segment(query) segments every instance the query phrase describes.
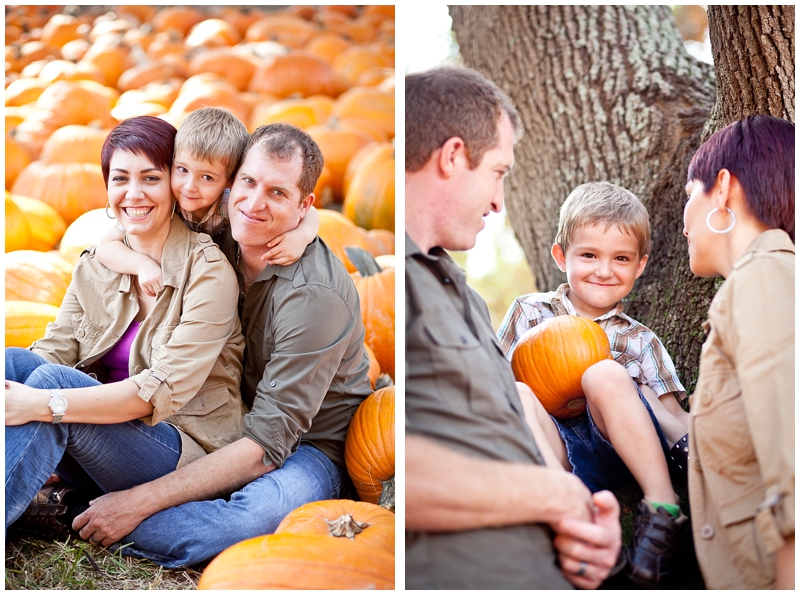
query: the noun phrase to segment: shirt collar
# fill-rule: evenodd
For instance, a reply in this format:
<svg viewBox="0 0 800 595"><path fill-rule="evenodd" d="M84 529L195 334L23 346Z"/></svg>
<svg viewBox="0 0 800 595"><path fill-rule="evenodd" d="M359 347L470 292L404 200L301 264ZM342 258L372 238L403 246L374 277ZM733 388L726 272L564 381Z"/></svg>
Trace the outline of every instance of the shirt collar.
<svg viewBox="0 0 800 595"><path fill-rule="evenodd" d="M569 283L562 283L557 289L554 296L551 301L563 307L569 315L579 316L574 306L569 299ZM627 320L627 316L623 314L623 305L621 300L613 309L594 319L596 321L610 319L616 316Z"/></svg>

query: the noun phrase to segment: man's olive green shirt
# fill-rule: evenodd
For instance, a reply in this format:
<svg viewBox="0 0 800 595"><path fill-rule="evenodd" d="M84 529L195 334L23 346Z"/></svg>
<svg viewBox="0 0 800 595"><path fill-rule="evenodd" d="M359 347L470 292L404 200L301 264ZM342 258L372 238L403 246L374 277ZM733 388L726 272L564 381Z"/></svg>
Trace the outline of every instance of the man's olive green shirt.
<svg viewBox="0 0 800 595"><path fill-rule="evenodd" d="M240 316L246 341L241 397L250 410L244 420L244 435L259 443L265 450L265 463L280 466L297 448L301 440L316 447L340 467L344 468L344 444L350 421L358 406L371 392L368 374L369 360L364 347L364 330L357 291L351 277L342 264L318 236L295 264L286 266L268 265L239 299ZM240 289L245 285L238 267L238 246L228 231L221 243L223 250L236 268Z"/></svg>
<svg viewBox="0 0 800 595"><path fill-rule="evenodd" d="M523 411L510 365L504 356L491 325L487 306L481 297L467 285L464 273L441 247L424 254L406 234L406 382L405 399L406 433L427 438L465 455L481 459L536 464L544 464L530 429L524 421ZM406 587L410 589L429 589L572 588L556 566L556 557L547 527L535 523L448 533L406 532Z"/></svg>

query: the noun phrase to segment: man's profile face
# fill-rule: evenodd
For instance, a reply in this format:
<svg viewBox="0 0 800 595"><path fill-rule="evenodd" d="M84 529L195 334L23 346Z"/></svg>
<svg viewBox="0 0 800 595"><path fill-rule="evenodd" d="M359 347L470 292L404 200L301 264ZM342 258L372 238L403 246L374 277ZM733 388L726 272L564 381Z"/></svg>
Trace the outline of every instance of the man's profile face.
<svg viewBox="0 0 800 595"><path fill-rule="evenodd" d="M299 188L299 182L302 172L302 160L298 155L287 161L276 159L265 153L260 145L254 145L247 153L233 181L229 199L229 214L232 236L242 246L264 246L275 237L295 228L313 202L313 195L303 197Z"/></svg>
<svg viewBox="0 0 800 595"><path fill-rule="evenodd" d="M452 185L442 205L442 226L446 232L446 242L439 243L442 247L452 250L468 250L475 246L477 234L485 227L484 218L492 212L498 212L502 209L504 194L504 180L514 163L514 129L508 117L504 112L498 124L498 142L496 146L485 152L478 166L470 171L466 155L459 162L459 169L451 180Z"/></svg>

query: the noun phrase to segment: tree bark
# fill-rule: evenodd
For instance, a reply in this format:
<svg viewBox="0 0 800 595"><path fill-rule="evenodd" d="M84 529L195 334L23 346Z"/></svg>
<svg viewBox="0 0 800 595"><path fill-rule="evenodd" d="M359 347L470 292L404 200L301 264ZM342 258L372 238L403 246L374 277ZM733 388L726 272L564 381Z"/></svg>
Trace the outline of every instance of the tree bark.
<svg viewBox="0 0 800 595"><path fill-rule="evenodd" d="M509 217L541 291L551 290L566 279L549 256L561 203L578 184L603 179L627 188L641 198L650 213L653 243L648 266L625 302L625 311L654 330L663 340L689 393L694 390L701 346L705 337L702 328L710 300L723 279L699 279L690 272L682 222L687 166L703 137L748 113L755 100L790 119L794 118L794 7L719 7L719 11L709 9L709 20L715 20L712 41L723 36L728 46L723 50L726 78L716 103L713 68L687 55L668 6L450 6L450 12L464 62L494 81L510 95L520 113L525 132L515 151L516 163L505 194ZM755 75L758 83L748 95L747 81ZM738 76L745 63L753 75ZM733 96L742 107L729 108Z"/></svg>
<svg viewBox="0 0 800 595"><path fill-rule="evenodd" d="M708 6L709 32L716 70L717 90L717 102L705 127L704 140L721 128L748 115L763 114L783 118L794 122L795 89L794 84L794 38L795 22L793 5L773 6L726 6Z"/></svg>

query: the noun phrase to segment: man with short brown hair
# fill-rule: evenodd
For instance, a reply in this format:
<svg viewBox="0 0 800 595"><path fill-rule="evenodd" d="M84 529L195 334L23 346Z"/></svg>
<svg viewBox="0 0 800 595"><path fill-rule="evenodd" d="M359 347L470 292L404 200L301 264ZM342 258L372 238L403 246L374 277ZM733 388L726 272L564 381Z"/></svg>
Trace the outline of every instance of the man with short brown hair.
<svg viewBox="0 0 800 595"><path fill-rule="evenodd" d="M521 133L520 121L509 98L494 84L470 69L448 67L406 76L406 588L422 588L596 588L616 563L620 546L619 507L613 495L604 491L593 496L581 481L561 468L544 465L556 456L525 421L534 395L523 385L517 383L496 341L484 300L466 284L465 276L445 251L471 249L488 213L502 210L504 178L514 164L514 145Z"/></svg>

